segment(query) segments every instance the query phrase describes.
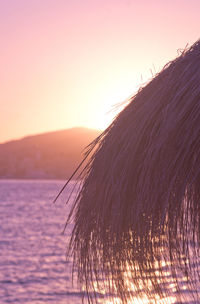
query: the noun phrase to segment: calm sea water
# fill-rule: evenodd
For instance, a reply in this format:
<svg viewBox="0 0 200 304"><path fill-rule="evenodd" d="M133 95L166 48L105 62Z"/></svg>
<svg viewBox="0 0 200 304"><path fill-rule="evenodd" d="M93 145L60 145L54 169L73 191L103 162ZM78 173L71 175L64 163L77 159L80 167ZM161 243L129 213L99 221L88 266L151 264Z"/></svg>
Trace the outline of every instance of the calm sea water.
<svg viewBox="0 0 200 304"><path fill-rule="evenodd" d="M58 181L0 181L0 303L16 303L33 304L53 303L57 304L70 303L81 303L81 295L78 289L73 288L71 283L70 266L66 261L65 255L67 239L70 232L68 229L63 236L62 233L67 215L67 207L64 203L64 197L55 204L51 203L61 187L65 183Z"/></svg>
<svg viewBox="0 0 200 304"><path fill-rule="evenodd" d="M73 181L56 204L51 203L63 185L64 181L27 181L1 180L0 183L0 304L10 303L35 304L67 304L81 304L81 294L78 288L72 286L71 273L71 264L66 262L65 254L67 241L72 227L68 227L64 235L62 233L67 216L69 207L64 203L70 190L74 186ZM145 299L135 300L130 304L146 303L150 303ZM178 303L173 295L169 300L169 303ZM99 303L112 304L109 300L104 299L103 302L100 298ZM162 303L156 299L153 303ZM191 300L186 303L198 303Z"/></svg>

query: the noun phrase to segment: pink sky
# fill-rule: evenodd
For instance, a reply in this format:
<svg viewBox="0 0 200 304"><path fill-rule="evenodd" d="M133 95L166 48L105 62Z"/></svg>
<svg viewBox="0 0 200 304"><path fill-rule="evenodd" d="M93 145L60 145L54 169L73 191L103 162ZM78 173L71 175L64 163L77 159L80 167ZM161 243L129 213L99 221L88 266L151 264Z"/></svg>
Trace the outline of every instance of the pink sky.
<svg viewBox="0 0 200 304"><path fill-rule="evenodd" d="M136 91L141 84L141 75L144 82L151 77L151 70L159 71L165 63L177 56L177 49L190 45L198 39L200 23L199 19L200 5L200 0L106 0L28 0L8 0L0 2L0 35L1 39L0 58L0 91L1 121L0 142L32 134L78 126L84 126L94 128L105 128L115 113L105 114L112 109L112 105L122 101Z"/></svg>

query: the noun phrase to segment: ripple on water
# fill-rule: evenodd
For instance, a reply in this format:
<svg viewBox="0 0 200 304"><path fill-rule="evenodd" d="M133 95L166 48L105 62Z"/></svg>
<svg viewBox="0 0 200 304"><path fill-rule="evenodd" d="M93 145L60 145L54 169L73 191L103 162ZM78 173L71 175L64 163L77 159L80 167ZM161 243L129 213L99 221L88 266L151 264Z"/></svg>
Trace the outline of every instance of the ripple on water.
<svg viewBox="0 0 200 304"><path fill-rule="evenodd" d="M12 303L29 304L67 304L81 304L82 293L76 288L72 286L71 279L71 264L66 262L65 254L67 239L70 234L70 227L67 228L64 236L62 234L69 207L64 204L67 194L55 204L51 203L64 183L60 181L12 181L0 181L0 304ZM134 299L130 304L149 303L145 297L140 299ZM108 300L99 296L99 303L106 304L114 304ZM175 292L169 300L169 303L178 303L175 299ZM188 298L188 303L192 304L197 303ZM155 299L153 303L157 304L162 303ZM183 291L187 295L187 290L184 290L184 281L183 283ZM117 298L114 303L119 303ZM71 185L66 191L70 190Z"/></svg>

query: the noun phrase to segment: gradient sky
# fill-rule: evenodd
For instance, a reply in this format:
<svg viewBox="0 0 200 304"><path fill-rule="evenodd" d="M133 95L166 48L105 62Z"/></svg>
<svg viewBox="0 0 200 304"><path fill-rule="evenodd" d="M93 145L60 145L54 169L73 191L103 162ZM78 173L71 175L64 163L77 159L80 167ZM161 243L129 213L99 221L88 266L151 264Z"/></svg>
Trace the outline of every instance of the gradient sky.
<svg viewBox="0 0 200 304"><path fill-rule="evenodd" d="M177 56L177 50L182 49L188 44L190 45L199 38L200 20L199 22L200 0L63 0L1 0L0 5L0 35L1 39L0 56L0 109L1 121L0 142L32 134L78 126L83 126L102 129L106 127L116 112L107 113L117 103L121 102L136 91L142 83L151 77L151 71L158 71L170 60Z"/></svg>

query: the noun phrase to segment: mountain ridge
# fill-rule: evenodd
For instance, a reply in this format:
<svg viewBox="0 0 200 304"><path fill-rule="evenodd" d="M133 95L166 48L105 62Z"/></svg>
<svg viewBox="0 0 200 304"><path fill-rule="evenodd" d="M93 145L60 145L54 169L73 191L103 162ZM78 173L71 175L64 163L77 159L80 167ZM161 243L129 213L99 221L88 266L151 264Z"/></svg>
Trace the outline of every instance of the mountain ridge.
<svg viewBox="0 0 200 304"><path fill-rule="evenodd" d="M97 129L90 128L79 126L78 127L66 128L68 129L55 130L39 133L30 134L17 138L10 139L2 142L0 142L0 146L6 144L11 143L9 142L14 142L27 139L30 138L38 136L49 135L58 133L62 133L72 131L84 131L82 130L89 131L89 132L92 131L99 133L101 133L104 131Z"/></svg>
<svg viewBox="0 0 200 304"><path fill-rule="evenodd" d="M68 129L48 132L25 136L19 139L10 140L0 144L0 179L10 178L21 179L67 179L71 175L83 158L83 151L95 138L101 134L101 131L82 127L75 127Z"/></svg>

